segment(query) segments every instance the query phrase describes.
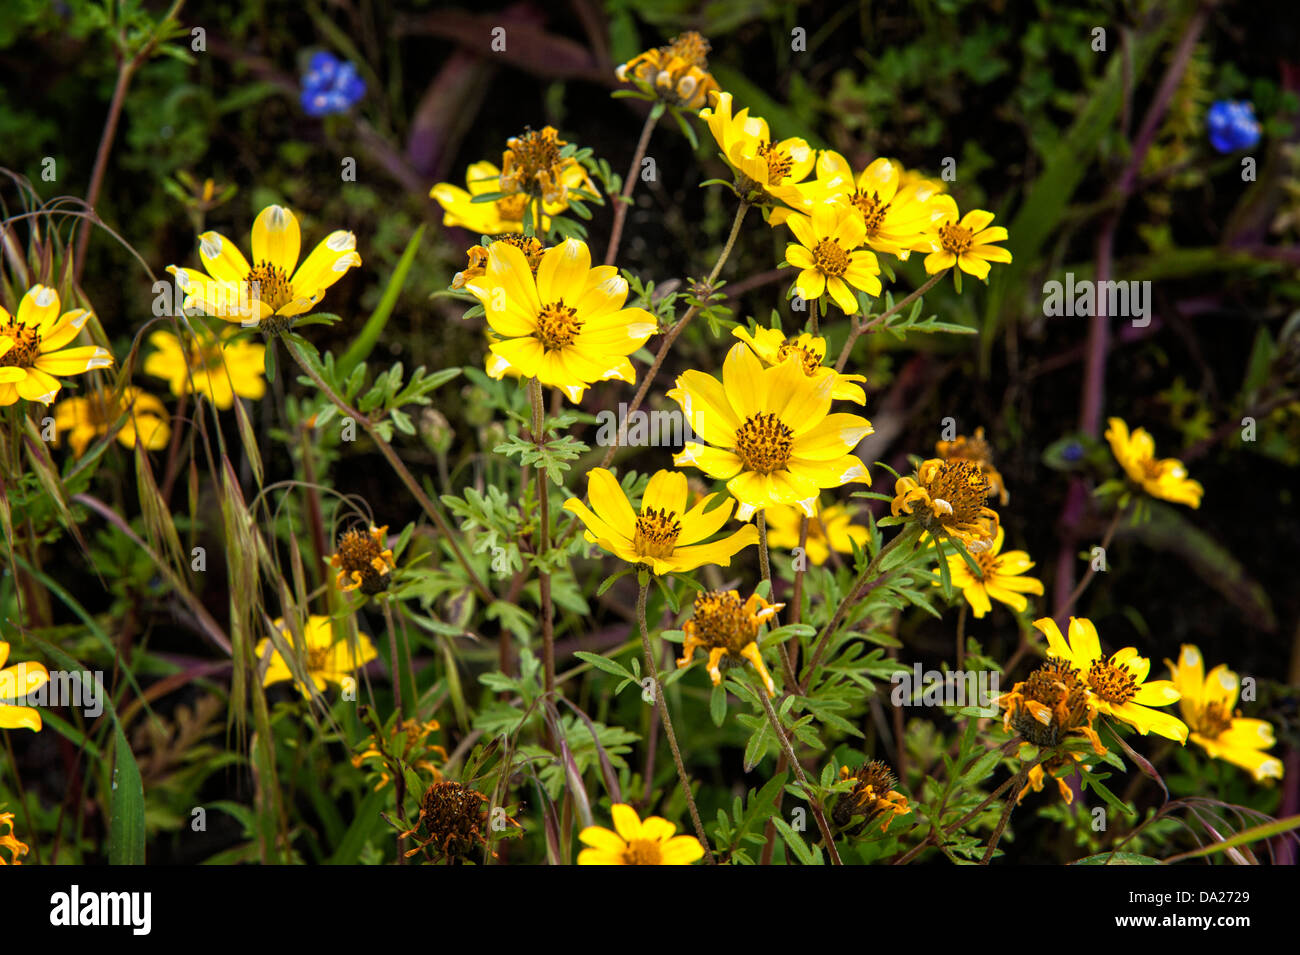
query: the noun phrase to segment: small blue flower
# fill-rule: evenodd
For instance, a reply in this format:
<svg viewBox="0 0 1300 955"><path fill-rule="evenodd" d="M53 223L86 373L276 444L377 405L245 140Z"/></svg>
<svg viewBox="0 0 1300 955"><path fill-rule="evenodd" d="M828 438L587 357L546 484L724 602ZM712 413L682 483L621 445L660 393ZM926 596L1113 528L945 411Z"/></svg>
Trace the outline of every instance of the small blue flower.
<svg viewBox="0 0 1300 955"><path fill-rule="evenodd" d="M355 66L349 62L341 61L330 53L322 51L313 55L302 78L300 100L305 112L314 117L346 112L365 95L366 85L358 75Z"/></svg>
<svg viewBox="0 0 1300 955"><path fill-rule="evenodd" d="M1254 147L1260 139L1261 126L1254 113L1253 105L1248 101L1235 101L1221 100L1212 105L1206 118L1211 143L1218 152L1225 154Z"/></svg>

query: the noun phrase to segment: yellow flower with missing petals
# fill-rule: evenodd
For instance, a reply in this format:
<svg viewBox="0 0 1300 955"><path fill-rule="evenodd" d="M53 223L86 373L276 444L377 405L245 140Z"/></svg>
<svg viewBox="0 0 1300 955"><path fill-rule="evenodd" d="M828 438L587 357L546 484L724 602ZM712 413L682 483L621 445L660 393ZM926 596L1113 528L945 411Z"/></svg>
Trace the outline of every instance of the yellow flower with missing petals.
<svg viewBox="0 0 1300 955"><path fill-rule="evenodd" d="M39 732L42 728L42 719L38 710L32 706L9 701L17 700L38 689L49 681L49 673L42 663L29 661L4 667L10 651L10 644L0 640L0 729L11 729L24 728Z"/></svg>
<svg viewBox="0 0 1300 955"><path fill-rule="evenodd" d="M795 213L787 217L785 223L791 230L798 242L787 244L785 258L788 264L801 270L794 285L802 299L811 303L828 293L839 308L847 314L856 314L859 309L858 301L852 289L858 289L878 297L882 288L879 278L880 268L875 254L860 248L865 236L865 228L861 219L848 205L823 202L814 205L811 216Z"/></svg>
<svg viewBox="0 0 1300 955"><path fill-rule="evenodd" d="M807 177L814 167L814 152L803 138L791 138L773 143L767 122L763 118L750 115L747 107L732 115L733 99L729 92L714 94L715 106L700 111L700 117L705 120L725 159L737 175L737 191L750 201L767 204L785 197L798 198L792 187Z"/></svg>
<svg viewBox="0 0 1300 955"><path fill-rule="evenodd" d="M585 827L579 834L579 840L589 847L579 852L578 865L689 865L704 857L704 849L695 836L687 835L675 836L676 826L661 817L651 816L642 821L635 810L629 805L617 803L610 808L615 831L596 826Z"/></svg>
<svg viewBox="0 0 1300 955"><path fill-rule="evenodd" d="M529 129L522 134L508 139L498 183L501 192L522 194L529 199L542 198L544 217L568 208L570 192L579 191L595 195L596 190L585 168L574 156L565 154L566 141L559 139L555 128L548 126L539 132Z"/></svg>
<svg viewBox="0 0 1300 955"><path fill-rule="evenodd" d="M693 616L682 625L685 636L681 658L677 660L677 669L691 665L696 648L709 652L707 670L714 686L722 685L721 665L725 662L737 665L746 659L755 668L770 697L775 695L774 683L764 664L757 642L758 633L765 622L774 617L785 604L771 604L757 594L753 594L742 604L738 593L732 590L701 593L694 601Z"/></svg>
<svg viewBox="0 0 1300 955"><path fill-rule="evenodd" d="M1186 505L1194 509L1199 508L1204 488L1199 482L1190 479L1182 462L1174 458L1156 459L1153 439L1145 429L1138 428L1130 432L1126 423L1121 418L1113 417L1107 420L1109 426L1105 434L1115 456L1130 479L1154 497Z"/></svg>
<svg viewBox="0 0 1300 955"><path fill-rule="evenodd" d="M0 406L14 405L20 398L49 406L62 387L57 378L82 374L93 369L109 368L114 360L107 350L99 346L66 347L78 334L92 314L82 308L60 314L60 297L55 289L38 284L27 290L14 316L0 305Z"/></svg>
<svg viewBox="0 0 1300 955"><path fill-rule="evenodd" d="M272 333L287 326L291 318L308 313L349 269L361 265L353 233L343 230L332 232L298 265L302 238L298 221L291 210L274 204L260 211L251 229L252 266L232 241L213 230L199 235L199 254L207 273L168 266L185 296L183 306L236 324L259 325Z"/></svg>
<svg viewBox="0 0 1300 955"><path fill-rule="evenodd" d="M146 374L166 380L173 395L196 393L203 395L219 410L229 410L236 396L259 401L265 394L265 345L241 340L237 328L225 327L218 332L200 324L195 326L195 334L184 342L170 331L159 330L150 334L148 341L156 350L147 357L143 366Z"/></svg>
<svg viewBox="0 0 1300 955"><path fill-rule="evenodd" d="M988 550L999 527L999 516L984 504L991 489L988 478L976 463L962 460L952 461L930 459L919 465L915 477L905 476L896 481L891 513L896 517L904 514L914 516L931 535L943 534L961 541L972 555Z"/></svg>
<svg viewBox="0 0 1300 955"><path fill-rule="evenodd" d="M330 683L342 685L360 668L377 658L377 652L366 633L358 633L355 647L351 647L347 639L335 641L333 625L331 617L311 615L304 628L305 643L301 655L307 674L318 691L324 692ZM263 686L285 681L295 681L304 698L311 698L310 689L296 679L292 670L278 650L272 650L270 663L263 680ZM291 649L298 650L290 630L284 627L282 618L273 622ZM269 638L264 638L256 644L255 652L260 660L270 644Z"/></svg>
<svg viewBox="0 0 1300 955"><path fill-rule="evenodd" d="M439 183L432 188L429 195L437 201L443 210L443 225L462 228L481 235L498 235L504 233L522 233L524 211L531 199L525 192L515 192L493 201L473 202L475 196L502 191L500 182L501 172L494 163L483 161L469 165L466 174L466 190L451 183ZM566 167L561 174L562 183L567 189L586 188L590 180L581 165L575 163ZM567 202L543 202L541 233L549 230L552 216L567 208Z"/></svg>
<svg viewBox="0 0 1300 955"><path fill-rule="evenodd" d="M990 262L1009 263L1013 260L1009 251L993 243L1004 241L1008 238L1007 229L1000 227L990 227L994 214L983 210L973 210L960 217L955 201L945 193L930 200L937 214L932 224L931 252L924 260L925 271L932 275L954 266L978 279L985 280L990 270Z"/></svg>
<svg viewBox="0 0 1300 955"><path fill-rule="evenodd" d="M563 508L577 515L586 527L585 539L630 563L647 567L656 575L693 570L710 563L728 567L733 556L743 548L758 543L757 530L749 524L729 536L705 542L722 528L733 511L734 502L729 500L706 512L716 493L705 496L693 508L687 509L687 482L684 474L663 469L652 476L643 496L640 511L634 511L620 484L610 471L598 467L589 473L588 493L591 509L577 498L567 499Z"/></svg>
<svg viewBox="0 0 1300 955"><path fill-rule="evenodd" d="M21 857L27 854L29 846L21 841L14 835L13 824L14 816L12 812L0 813L0 827L4 827L0 832L0 849L8 850L11 858L7 859L0 853L0 865L22 865Z"/></svg>
<svg viewBox="0 0 1300 955"><path fill-rule="evenodd" d="M867 419L853 414L829 414L833 381L830 377L809 378L799 361L790 360L766 369L745 343L736 343L725 358L721 381L695 369L684 372L667 395L680 404L694 432L708 444L689 440L674 459L675 464L696 466L713 478L726 480L728 490L740 503L736 517L747 521L757 510L780 505L794 505L813 517L819 490L854 482L870 484L868 470L852 449L874 429Z"/></svg>
<svg viewBox="0 0 1300 955"><path fill-rule="evenodd" d="M1009 503L1009 494L1000 473L993 464L991 447L984 436L984 427L977 427L972 438L960 435L951 441L939 440L936 444L936 456L943 460L967 460L977 463L988 479L990 484L990 494L998 497L1002 505Z"/></svg>
<svg viewBox="0 0 1300 955"><path fill-rule="evenodd" d="M670 44L641 53L616 69L615 74L620 81L633 84L643 91L681 109L697 110L707 104L709 94L718 91L717 83L708 71L707 55L710 50L709 41L695 31L687 31L674 38Z"/></svg>
<svg viewBox="0 0 1300 955"><path fill-rule="evenodd" d="M841 767L840 778L842 782L853 782L853 789L838 797L832 812L832 820L839 829L847 829L855 816L863 816L862 822L851 830L850 834L855 834L877 817L884 814L880 830L885 833L896 816L906 815L912 811L906 798L894 788L898 781L887 764L877 759L865 763L856 770L852 770L846 765Z"/></svg>
<svg viewBox="0 0 1300 955"><path fill-rule="evenodd" d="M349 530L340 538L337 551L330 559L331 565L339 570L335 584L344 592L359 589L366 595L375 595L387 589L391 572L396 567L393 551L385 547L387 526L381 527L370 525L368 532L355 529Z"/></svg>
<svg viewBox="0 0 1300 955"><path fill-rule="evenodd" d="M1248 770L1258 782L1268 778L1283 778L1283 764L1278 758L1263 752L1276 744L1273 728L1267 721L1242 717L1234 710L1240 690L1240 679L1222 663L1205 674L1203 657L1195 645L1182 645L1178 663L1166 660L1173 684L1181 695L1179 702L1181 713L1190 729L1190 740L1203 748L1210 757L1221 759Z"/></svg>
<svg viewBox="0 0 1300 955"><path fill-rule="evenodd" d="M805 544L805 552L812 565L821 566L826 562L831 552L851 554L855 542L860 550L865 550L869 534L867 528L853 523L849 510L843 505L836 504L818 508L815 516L808 519L808 529ZM768 532L769 547L791 550L799 546L802 512L794 507L773 507L764 511Z"/></svg>
<svg viewBox="0 0 1300 955"><path fill-rule="evenodd" d="M151 452L166 447L171 434L169 415L160 400L135 386L128 386L116 398L110 389L91 390L84 395L64 399L55 406L54 417L56 439L66 433L73 453L80 458L93 440L114 430L117 440L126 447L133 448L138 443Z"/></svg>
<svg viewBox="0 0 1300 955"><path fill-rule="evenodd" d="M734 336L747 343L765 365L776 366L793 357L800 362L806 375L815 379L829 378L833 380L831 399L851 400L861 405L866 401L865 391L857 383L866 381L865 376L840 374L832 367L823 365L826 353L826 339L806 333L787 338L779 329L758 327L752 332L739 325L733 331Z"/></svg>
<svg viewBox="0 0 1300 955"><path fill-rule="evenodd" d="M560 388L575 404L592 383L613 378L634 383L635 373L627 356L642 346L657 329L656 319L642 308L624 307L629 285L614 266L592 266L587 244L571 238L543 253L535 277L522 250L505 241L492 242L484 273L464 286L483 304L489 326L502 339L491 344L486 368L489 375L500 380L510 369L525 377L536 377L544 385Z"/></svg>
<svg viewBox="0 0 1300 955"><path fill-rule="evenodd" d="M1040 580L1022 575L1034 566L1027 553L1021 550L1000 552L1004 541L1004 530L1000 525L990 548L971 555L980 570L979 576L974 575L960 554L947 556L951 579L954 586L960 589L977 619L986 615L991 608L990 598L1000 601L1020 613L1029 605L1025 593L1043 595L1044 587Z"/></svg>
<svg viewBox="0 0 1300 955"><path fill-rule="evenodd" d="M1049 655L1063 660L1079 671L1099 711L1131 725L1144 736L1151 732L1185 744L1189 731L1187 725L1173 715L1151 708L1169 705L1179 700L1180 692L1169 680L1147 680L1151 663L1132 647L1123 648L1107 659L1103 657L1096 628L1089 619L1070 617L1068 642L1052 618L1041 618L1033 623L1047 638Z"/></svg>

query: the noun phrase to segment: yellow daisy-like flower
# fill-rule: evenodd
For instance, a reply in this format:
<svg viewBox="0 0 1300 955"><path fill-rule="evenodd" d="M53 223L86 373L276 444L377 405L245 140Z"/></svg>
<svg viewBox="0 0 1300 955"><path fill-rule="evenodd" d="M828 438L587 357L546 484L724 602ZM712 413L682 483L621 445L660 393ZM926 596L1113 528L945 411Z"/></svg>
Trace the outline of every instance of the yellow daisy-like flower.
<svg viewBox="0 0 1300 955"><path fill-rule="evenodd" d="M1041 618L1033 623L1048 639L1048 655L1062 659L1078 670L1087 686L1097 709L1131 725L1143 735L1152 732L1185 744L1189 731L1187 725L1173 715L1152 709L1179 701L1180 692L1169 680L1147 680L1151 663L1132 647L1123 648L1107 659L1103 657L1096 628L1089 619L1070 617L1068 642L1052 618Z"/></svg>
<svg viewBox="0 0 1300 955"><path fill-rule="evenodd" d="M988 276L991 262L1009 263L1013 260L1009 251L992 243L1004 241L1009 237L1004 227L989 227L995 214L982 210L973 210L960 217L955 201L947 194L933 197L930 202L936 213L932 226L931 253L923 260L927 273L934 274L956 265L962 271L982 280Z"/></svg>
<svg viewBox="0 0 1300 955"><path fill-rule="evenodd" d="M795 187L795 200L786 199L802 213L811 213L816 206L824 202L840 202L852 209L863 225L864 240L871 249L906 260L912 251L931 251L934 223L941 210L929 201L939 192L929 181L922 178L903 184L905 171L900 164L885 158L877 158L856 178L847 160L837 152L826 150L818 155L815 179ZM776 208L769 221L775 224L783 223L795 213Z"/></svg>
<svg viewBox="0 0 1300 955"><path fill-rule="evenodd" d="M49 673L42 663L31 661L14 664L4 669L11 648L9 643L0 640L0 729L11 729L24 728L39 732L42 728L42 719L38 710L32 706L9 701L17 700L38 689L49 681Z"/></svg>
<svg viewBox="0 0 1300 955"><path fill-rule="evenodd" d="M633 84L643 91L681 109L697 110L707 104L709 94L718 91L718 85L708 70L707 54L711 51L709 41L697 32L687 31L674 38L670 44L641 53L616 69L615 74L620 81Z"/></svg>
<svg viewBox="0 0 1300 955"><path fill-rule="evenodd" d="M169 415L160 400L135 386L128 386L117 396L109 389L95 389L82 396L64 399L55 406L54 415L56 439L67 433L69 444L76 456L81 457L90 442L114 429L117 440L126 447L133 448L138 443L151 452L166 447L171 434Z"/></svg>
<svg viewBox="0 0 1300 955"><path fill-rule="evenodd" d="M227 327L217 332L203 325L195 325L195 335L185 342L169 331L159 330L150 334L148 341L156 350L146 358L143 368L146 374L166 380L173 395L196 393L203 395L218 409L227 410L232 407L236 396L259 401L265 394L265 345L240 339L238 329Z"/></svg>
<svg viewBox="0 0 1300 955"><path fill-rule="evenodd" d="M853 289L859 289L873 296L880 295L879 264L874 253L860 248L865 236L863 221L849 206L839 203L820 202L814 205L811 216L795 213L788 216L785 223L792 231L798 243L787 243L785 259L788 264L801 270L794 285L799 295L810 303L827 293L845 314L855 314L860 308Z"/></svg>
<svg viewBox="0 0 1300 955"><path fill-rule="evenodd" d="M977 619L986 615L991 609L990 597L1006 604L1017 612L1024 611L1029 604L1024 594L1042 595L1045 591L1042 582L1035 578L1022 576L1035 565L1024 550L1015 550L1001 553L1005 531L999 525L992 546L971 556L980 569L979 576L974 575L960 554L947 557L952 584L961 590Z"/></svg>
<svg viewBox="0 0 1300 955"><path fill-rule="evenodd" d="M687 835L675 836L676 826L661 817L651 816L642 821L635 810L629 805L619 803L612 806L611 813L615 831L593 825L585 828L579 834L579 840L589 847L579 852L578 865L689 865L704 857L704 849L695 836Z"/></svg>
<svg viewBox="0 0 1300 955"><path fill-rule="evenodd" d="M168 266L185 296L184 307L231 322L261 326L272 332L285 326L289 319L309 312L348 270L361 264L354 235L345 229L332 232L299 264L301 238L299 222L291 210L274 204L260 211L251 229L252 266L233 242L213 230L199 235L199 254L207 273Z"/></svg>
<svg viewBox="0 0 1300 955"><path fill-rule="evenodd" d="M371 525L367 532L355 529L349 530L340 538L337 551L330 559L331 565L339 570L336 580L337 585L343 592L359 589L366 595L374 595L387 589L391 572L396 566L392 549L385 548L387 528Z"/></svg>
<svg viewBox="0 0 1300 955"><path fill-rule="evenodd" d="M676 661L679 669L691 665L696 648L709 652L707 670L714 686L721 685L721 667L724 662L739 664L746 659L754 667L763 682L769 696L775 696L774 682L764 664L757 642L758 633L765 622L774 617L785 604L771 604L757 594L751 595L743 604L737 592L733 590L702 593L695 598L693 616L683 626L685 636L681 658Z"/></svg>
<svg viewBox="0 0 1300 955"><path fill-rule="evenodd" d="M522 250L505 241L492 242L484 273L464 286L483 304L489 326L502 339L492 344L486 366L489 376L500 379L511 369L525 377L536 377L543 384L562 389L575 404L592 383L613 378L634 383L635 372L627 356L642 346L657 329L656 319L642 308L624 308L629 286L614 266L592 266L587 244L571 238L543 253L535 277Z"/></svg>
<svg viewBox="0 0 1300 955"><path fill-rule="evenodd" d="M570 191L579 190L594 194L596 190L584 166L574 156L563 154L568 142L559 139L555 127L548 126L539 131L527 130L522 134L508 139L498 180L499 192L520 193L530 200L540 197L543 203L543 217L568 208Z"/></svg>
<svg viewBox="0 0 1300 955"><path fill-rule="evenodd" d="M841 829L848 827L854 816L864 816L862 827L883 814L880 831L885 832L896 816L907 815L911 810L906 797L894 789L898 781L887 764L878 760L866 762L856 770L852 770L846 765L841 767L840 776L841 781L851 781L855 784L850 792L839 797L832 811L832 821Z"/></svg>
<svg viewBox="0 0 1300 955"><path fill-rule="evenodd" d="M694 570L709 563L728 567L734 554L758 541L757 531L751 524L728 536L705 542L722 528L733 511L734 502L729 500L706 512L716 493L703 497L693 508L687 509L688 482L681 472L662 470L652 476L643 496L640 511L634 511L620 484L609 470L597 467L589 473L588 493L591 509L578 498L567 499L563 508L577 515L586 527L585 539L630 563L645 566L657 575Z"/></svg>
<svg viewBox="0 0 1300 955"><path fill-rule="evenodd" d="M770 203L775 199L784 201L786 196L797 200L797 194L792 187L806 178L815 165L814 152L803 138L791 138L773 143L766 119L749 114L748 107L732 114L733 101L731 93L721 92L714 95L715 105L700 111L700 117L705 120L725 159L737 175L737 190L752 202Z"/></svg>
<svg viewBox="0 0 1300 955"><path fill-rule="evenodd" d="M968 461L945 461L930 458L921 464L914 477L901 477L896 482L891 512L894 516L913 515L931 535L945 534L961 541L973 556L988 549L1000 526L998 515L984 504L991 489L988 478L976 463Z"/></svg>
<svg viewBox="0 0 1300 955"><path fill-rule="evenodd" d="M833 382L831 399L850 400L862 405L866 402L865 392L858 383L867 381L865 376L840 374L831 367L823 365L826 353L826 342L824 338L805 333L788 338L777 329L758 327L751 333L748 329L739 326L732 330L735 336L748 344L765 365L772 366L778 365L793 357L800 362L806 375L815 379L830 378Z"/></svg>
<svg viewBox="0 0 1300 955"><path fill-rule="evenodd" d="M1174 458L1156 459L1154 441L1146 429L1138 428L1130 432L1126 423L1117 416L1107 420L1109 426L1105 434L1115 456L1130 479L1154 497L1186 505L1195 509L1199 507L1203 493L1202 484L1189 478L1182 462Z"/></svg>
<svg viewBox="0 0 1300 955"><path fill-rule="evenodd" d="M993 463L991 447L985 438L983 427L977 427L972 437L960 435L951 441L936 441L936 456L943 460L968 460L977 464L988 478L990 485L990 494L998 497L1001 504L1006 505L1009 501L1009 495L1002 476Z"/></svg>
<svg viewBox="0 0 1300 955"><path fill-rule="evenodd" d="M378 654L367 635L358 632L355 650L346 639L335 641L331 617L311 615L304 629L305 646L302 651L306 671L318 691L324 692L330 683L342 685L357 670L377 658ZM277 650L273 650L268 668L263 681L264 687L278 682L297 681L289 665ZM297 649L291 633L279 618L274 623L290 647ZM270 642L269 638L262 638L255 647L256 655L261 658ZM310 689L299 682L298 687L304 698L311 698Z"/></svg>
<svg viewBox="0 0 1300 955"><path fill-rule="evenodd" d="M1268 778L1283 778L1283 765L1281 760L1264 752L1276 743L1273 727L1267 721L1242 717L1234 710L1240 690L1240 679L1222 663L1205 674L1203 658L1197 646L1183 644L1177 664L1167 660L1173 685L1181 695L1179 703L1183 718L1189 726L1191 741L1201 746L1211 757L1221 759L1245 769L1258 781Z"/></svg>
<svg viewBox="0 0 1300 955"><path fill-rule="evenodd" d="M815 516L809 518L804 552L813 565L820 566L826 562L831 552L852 554L855 541L860 549L865 549L869 534L867 528L852 523L852 516L845 506L837 504L818 508ZM795 507L772 507L764 511L768 532L769 547L790 551L799 546L802 512Z"/></svg>
<svg viewBox="0 0 1300 955"><path fill-rule="evenodd" d="M0 853L0 865L22 865L21 857L27 854L29 846L21 841L14 835L13 824L14 816L12 812L0 813L0 849L7 849L11 856L7 860L4 855Z"/></svg>
<svg viewBox="0 0 1300 955"><path fill-rule="evenodd" d="M431 189L430 194L443 209L443 225L459 227L481 235L496 235L504 233L522 233L524 212L531 198L523 192L515 192L493 201L473 202L475 196L503 191L501 187L501 171L492 162L482 161L469 165L466 174L466 190L451 183L438 183ZM566 190L589 187L590 180L581 164L574 163L565 167L561 174L561 181ZM550 228L551 217L567 208L568 202L543 202L542 222L537 230L544 232Z"/></svg>
<svg viewBox="0 0 1300 955"><path fill-rule="evenodd" d="M27 290L14 316L0 305L0 406L14 405L20 398L50 405L62 387L57 378L81 374L94 369L109 368L114 362L108 350L98 346L66 347L78 334L92 313L81 308L60 314L60 297L55 289L38 284Z"/></svg>
<svg viewBox="0 0 1300 955"><path fill-rule="evenodd" d="M871 484L866 467L851 451L874 428L866 418L850 414L828 414L834 382L830 377L809 378L800 362L790 360L766 369L746 344L736 343L725 358L721 381L694 369L683 373L667 395L680 404L694 432L709 444L689 440L674 460L677 465L693 465L715 479L726 480L728 490L740 503L736 517L747 521L756 510L779 505L796 505L811 518L820 490L855 482Z"/></svg>

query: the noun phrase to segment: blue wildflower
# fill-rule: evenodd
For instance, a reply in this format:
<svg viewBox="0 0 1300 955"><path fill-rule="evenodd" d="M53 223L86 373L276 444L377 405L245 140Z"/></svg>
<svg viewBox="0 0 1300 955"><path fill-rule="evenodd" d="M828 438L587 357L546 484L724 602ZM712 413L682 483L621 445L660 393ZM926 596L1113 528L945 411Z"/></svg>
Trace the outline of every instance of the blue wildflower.
<svg viewBox="0 0 1300 955"><path fill-rule="evenodd" d="M340 60L328 52L317 52L310 60L307 71L302 78L300 98L303 110L314 117L346 112L365 95L366 87L352 63Z"/></svg>
<svg viewBox="0 0 1300 955"><path fill-rule="evenodd" d="M1260 140L1261 126L1254 113L1253 105L1248 101L1235 101L1221 100L1213 103L1208 113L1207 122L1211 143L1218 152L1225 154L1251 148Z"/></svg>

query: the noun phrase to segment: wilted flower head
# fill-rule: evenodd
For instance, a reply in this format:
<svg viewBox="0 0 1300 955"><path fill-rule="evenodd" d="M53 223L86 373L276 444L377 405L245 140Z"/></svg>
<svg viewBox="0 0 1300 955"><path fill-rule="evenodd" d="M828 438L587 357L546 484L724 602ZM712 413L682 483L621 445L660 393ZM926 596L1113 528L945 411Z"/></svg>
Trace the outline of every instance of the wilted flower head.
<svg viewBox="0 0 1300 955"><path fill-rule="evenodd" d="M855 816L865 817L860 825L854 828L855 833L878 816L885 814L880 829L884 833L896 816L908 814L911 810L906 797L894 790L897 780L889 766L882 761L874 760L865 763L854 771L847 766L841 768L840 777L842 781L853 781L854 785L850 792L839 797L832 811L832 821L841 829L847 828Z"/></svg>
<svg viewBox="0 0 1300 955"><path fill-rule="evenodd" d="M931 459L920 464L915 477L902 477L895 484L896 495L891 506L892 515L911 514L932 534L944 534L962 541L971 553L978 553L990 547L999 526L998 515L984 504L991 489L988 478L976 463L964 460L950 461Z"/></svg>
<svg viewBox="0 0 1300 955"><path fill-rule="evenodd" d="M709 41L697 32L687 31L674 38L670 44L643 52L616 69L616 76L620 81L634 84L644 92L656 96L671 105L696 111L708 103L708 94L718 90L717 83L708 71L707 55L710 49Z"/></svg>
<svg viewBox="0 0 1300 955"><path fill-rule="evenodd" d="M371 525L367 531L352 528L340 538L337 551L331 558L331 565L339 570L336 582L342 591L360 589L363 594L372 596L388 589L391 571L396 568L393 551L385 546L387 526L379 527Z"/></svg>
<svg viewBox="0 0 1300 955"><path fill-rule="evenodd" d="M764 664L757 643L758 632L784 605L770 603L755 593L742 603L738 593L732 590L705 592L695 598L693 616L684 625L685 638L681 657L677 662L678 669L690 665L696 649L706 650L709 655L707 668L714 685L721 685L721 666L724 661L736 665L746 660L754 666L770 696L775 694L774 684Z"/></svg>

